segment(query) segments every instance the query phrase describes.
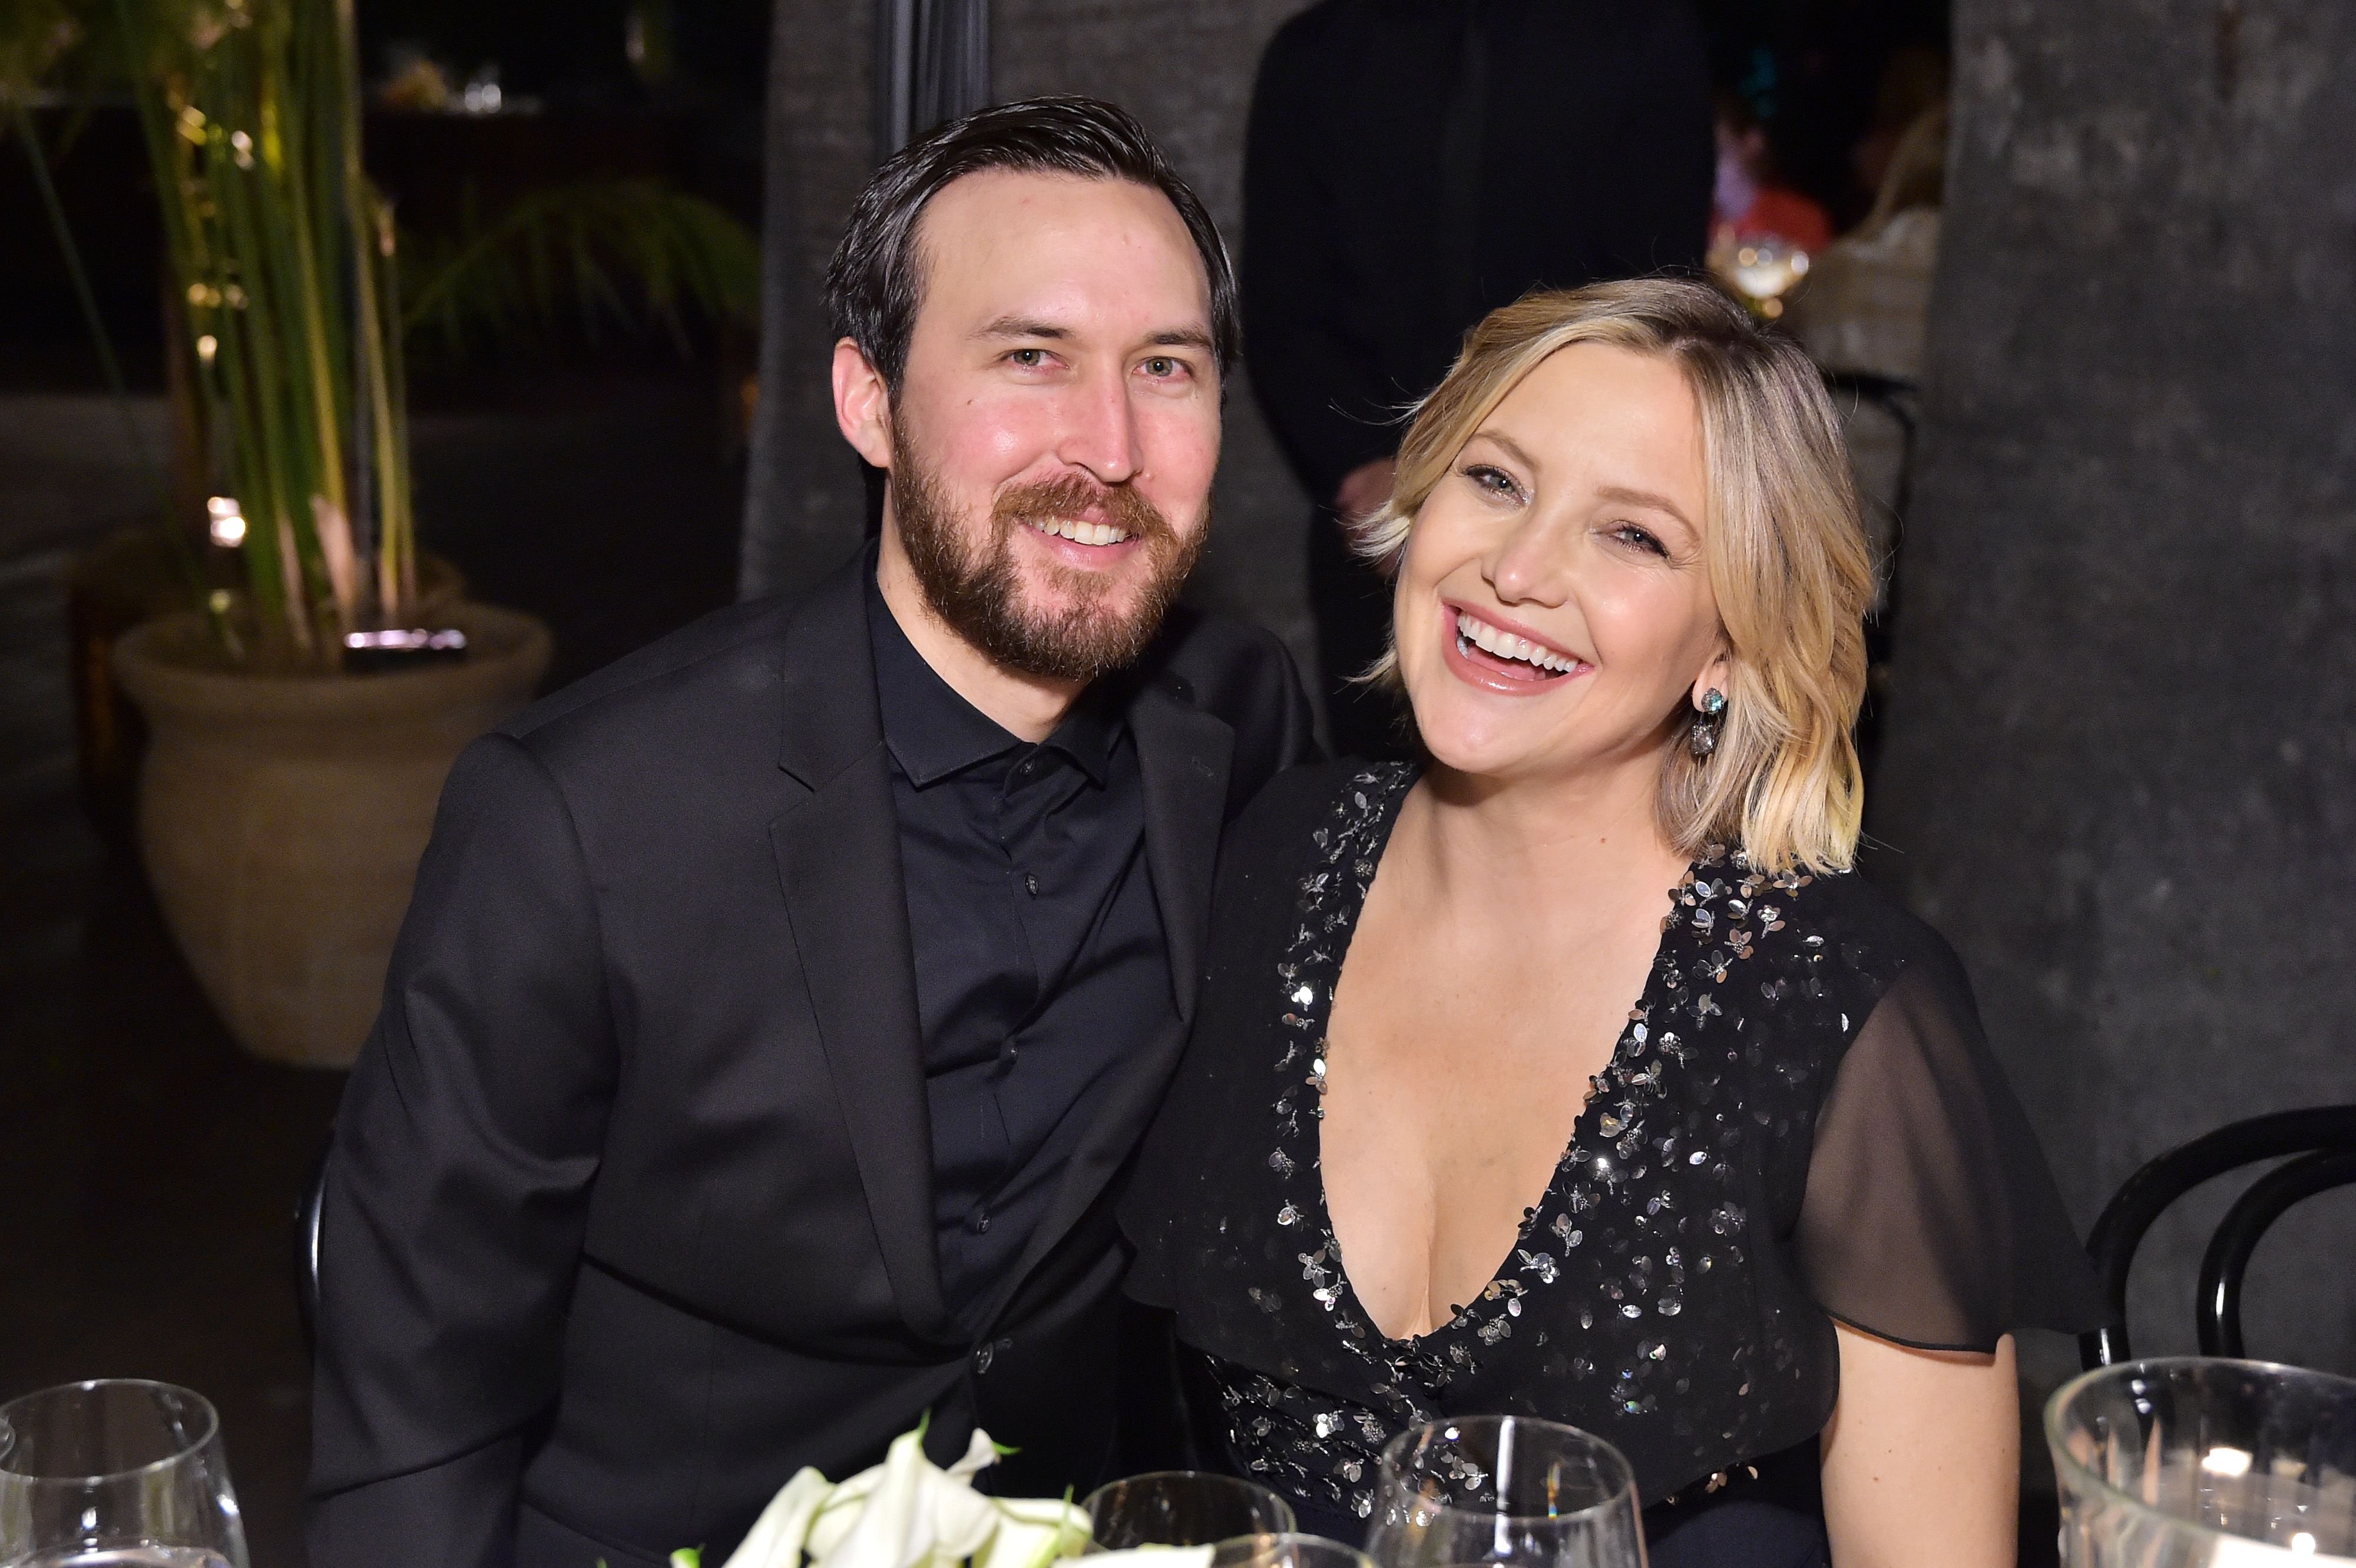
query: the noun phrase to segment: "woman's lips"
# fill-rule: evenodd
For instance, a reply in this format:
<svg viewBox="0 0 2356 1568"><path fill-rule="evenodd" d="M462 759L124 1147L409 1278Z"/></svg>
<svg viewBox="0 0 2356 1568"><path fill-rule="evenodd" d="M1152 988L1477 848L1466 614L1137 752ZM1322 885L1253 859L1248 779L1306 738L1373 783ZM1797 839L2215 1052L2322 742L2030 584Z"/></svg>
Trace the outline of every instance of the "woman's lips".
<svg viewBox="0 0 2356 1568"><path fill-rule="evenodd" d="M1537 654L1573 659L1569 671L1554 671L1539 667L1526 657L1512 657L1483 648L1466 632L1472 631L1504 646L1515 646L1514 635L1490 619L1451 605L1442 605L1442 660L1452 674L1479 690L1515 697L1540 695L1593 669L1592 665L1526 639L1516 639ZM1469 628L1460 618L1470 614L1478 626Z"/></svg>

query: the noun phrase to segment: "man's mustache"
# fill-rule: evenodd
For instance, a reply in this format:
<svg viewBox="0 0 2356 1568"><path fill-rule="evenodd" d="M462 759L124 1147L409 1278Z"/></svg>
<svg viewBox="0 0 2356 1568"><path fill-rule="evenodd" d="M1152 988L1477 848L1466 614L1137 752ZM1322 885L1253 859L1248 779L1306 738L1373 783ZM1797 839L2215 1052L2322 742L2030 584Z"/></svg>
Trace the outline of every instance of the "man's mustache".
<svg viewBox="0 0 2356 1568"><path fill-rule="evenodd" d="M1131 486L1105 486L1075 475L1059 478L1023 485L1002 492L993 504L993 518L1000 530L1035 520L1095 518L1143 541L1171 538L1174 532L1160 510Z"/></svg>

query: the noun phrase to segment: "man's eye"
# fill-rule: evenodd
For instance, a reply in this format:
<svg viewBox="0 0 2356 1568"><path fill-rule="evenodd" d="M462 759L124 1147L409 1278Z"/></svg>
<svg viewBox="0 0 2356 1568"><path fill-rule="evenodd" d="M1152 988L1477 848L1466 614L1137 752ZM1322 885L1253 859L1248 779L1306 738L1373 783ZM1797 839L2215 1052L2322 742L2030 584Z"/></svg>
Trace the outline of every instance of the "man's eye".
<svg viewBox="0 0 2356 1568"><path fill-rule="evenodd" d="M1013 349L1008 357L1012 361L1025 368L1036 368L1044 363L1045 350L1034 348Z"/></svg>
<svg viewBox="0 0 2356 1568"><path fill-rule="evenodd" d="M1157 379L1166 378L1177 374L1179 367L1175 360L1164 357L1156 357L1144 361L1143 368L1147 374Z"/></svg>

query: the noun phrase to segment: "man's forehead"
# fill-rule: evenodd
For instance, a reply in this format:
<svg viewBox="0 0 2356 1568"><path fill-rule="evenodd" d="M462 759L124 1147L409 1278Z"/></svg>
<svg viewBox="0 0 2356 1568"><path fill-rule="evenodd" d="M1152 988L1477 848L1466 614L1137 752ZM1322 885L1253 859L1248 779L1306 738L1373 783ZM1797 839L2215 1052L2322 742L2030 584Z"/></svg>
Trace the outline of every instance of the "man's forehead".
<svg viewBox="0 0 2356 1568"><path fill-rule="evenodd" d="M1124 178L994 168L962 177L937 193L918 217L915 249L921 277L919 315L937 303L961 318L956 330L976 329L993 320L1141 312L1162 317L1183 315L1187 322L1157 321L1154 326L1208 325L1210 288L1202 258L1177 209L1162 190Z"/></svg>

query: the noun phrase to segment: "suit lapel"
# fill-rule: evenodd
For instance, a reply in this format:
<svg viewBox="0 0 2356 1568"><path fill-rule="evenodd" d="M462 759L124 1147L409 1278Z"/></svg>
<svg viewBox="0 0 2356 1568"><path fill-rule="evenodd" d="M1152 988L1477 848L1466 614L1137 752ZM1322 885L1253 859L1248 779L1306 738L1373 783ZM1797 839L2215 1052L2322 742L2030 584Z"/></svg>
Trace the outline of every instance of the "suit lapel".
<svg viewBox="0 0 2356 1568"><path fill-rule="evenodd" d="M1089 1129L1067 1166L1052 1206L997 1298L1001 1309L1023 1279L1088 1210L1130 1155L1170 1083L1194 1010L1219 839L1224 822L1234 743L1234 731L1223 721L1191 706L1183 684L1165 676L1149 684L1131 704L1128 715L1139 755L1144 798L1146 858L1168 947L1178 1021L1098 1088L1095 1103L1085 1109Z"/></svg>
<svg viewBox="0 0 2356 1568"><path fill-rule="evenodd" d="M1144 792L1146 855L1169 948L1173 987L1181 1022L1191 1022L1200 980L1200 965L1219 839L1225 817L1235 737L1229 725L1181 701L1183 686L1167 677L1144 690L1128 715L1138 747Z"/></svg>
<svg viewBox="0 0 2356 1568"><path fill-rule="evenodd" d="M810 792L771 821L771 839L798 956L895 1301L912 1328L937 1338L955 1335L942 1298L932 1211L930 1142L912 953L894 801L877 703L865 607L866 552L819 589L787 630L783 666L784 728L779 765Z"/></svg>

